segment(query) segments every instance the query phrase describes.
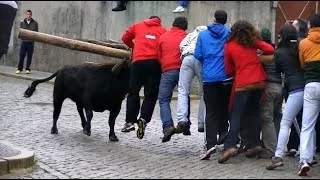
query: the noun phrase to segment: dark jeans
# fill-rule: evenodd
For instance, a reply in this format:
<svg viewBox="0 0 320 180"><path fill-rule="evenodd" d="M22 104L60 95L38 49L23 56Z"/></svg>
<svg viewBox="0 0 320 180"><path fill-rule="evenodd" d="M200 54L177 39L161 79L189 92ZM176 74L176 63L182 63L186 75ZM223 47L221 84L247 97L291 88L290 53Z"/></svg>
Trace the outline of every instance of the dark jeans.
<svg viewBox="0 0 320 180"><path fill-rule="evenodd" d="M238 135L241 128L241 136L244 142L245 147L248 148L254 147L260 144L260 122L259 118L260 108L260 100L264 89L252 89L254 90L239 91L235 92L232 107L230 121L230 129L228 135L224 144L224 149L232 148L236 148L239 140Z"/></svg>
<svg viewBox="0 0 320 180"><path fill-rule="evenodd" d="M161 76L161 80L160 82L158 99L159 99L160 114L160 118L162 122L162 125L163 129L171 127L175 126L174 125L172 117L170 104L172 97L174 88L177 86L179 79L179 75L180 71L178 70L168 70L170 71L163 72Z"/></svg>
<svg viewBox="0 0 320 180"><path fill-rule="evenodd" d="M11 32L16 14L17 10L17 9L5 4L0 4L0 60L3 54L7 54L9 46L8 47L10 40Z"/></svg>
<svg viewBox="0 0 320 180"><path fill-rule="evenodd" d="M127 99L126 123L136 123L140 108L140 98L139 93L143 85L144 87L144 99L141 107L140 118L144 118L148 124L151 120L157 99L159 90L159 86L161 75L161 68L157 60L144 60L136 62L131 65L130 74L129 91Z"/></svg>
<svg viewBox="0 0 320 180"><path fill-rule="evenodd" d="M181 7L186 8L188 5L188 1L179 1L179 6L183 6Z"/></svg>
<svg viewBox="0 0 320 180"><path fill-rule="evenodd" d="M216 82L212 83L204 83L203 87L204 95L203 95L206 108L205 124L206 132L205 130L206 136L206 148L209 149L213 147L217 144L217 134L222 135L228 131L228 105L230 97L231 90L232 88L232 84L223 84L223 82Z"/></svg>
<svg viewBox="0 0 320 180"><path fill-rule="evenodd" d="M26 70L30 70L30 66L32 61L32 59L34 48L34 42L22 42L21 44L19 56L20 57L18 66L18 70L22 71L24 63L25 56L27 55L27 59Z"/></svg>

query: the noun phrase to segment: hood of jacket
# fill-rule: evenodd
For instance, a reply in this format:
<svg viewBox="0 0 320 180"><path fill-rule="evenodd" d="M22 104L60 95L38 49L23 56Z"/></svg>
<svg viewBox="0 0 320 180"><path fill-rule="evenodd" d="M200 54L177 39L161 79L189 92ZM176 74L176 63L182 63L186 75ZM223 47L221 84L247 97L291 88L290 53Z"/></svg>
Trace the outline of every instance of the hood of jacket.
<svg viewBox="0 0 320 180"><path fill-rule="evenodd" d="M307 39L308 39L313 42L316 43L320 43L320 27L316 27L318 28L311 28L308 33Z"/></svg>
<svg viewBox="0 0 320 180"><path fill-rule="evenodd" d="M202 31L207 29L207 26L200 26L196 27L196 28L193 32L197 34Z"/></svg>
<svg viewBox="0 0 320 180"><path fill-rule="evenodd" d="M229 33L231 31L222 24L218 23L214 23L212 24L207 26L208 30L209 30L211 35L216 38L219 38Z"/></svg>
<svg viewBox="0 0 320 180"><path fill-rule="evenodd" d="M160 19L156 18L152 18L154 19L147 19L142 21L148 26L160 26L161 24L161 23Z"/></svg>

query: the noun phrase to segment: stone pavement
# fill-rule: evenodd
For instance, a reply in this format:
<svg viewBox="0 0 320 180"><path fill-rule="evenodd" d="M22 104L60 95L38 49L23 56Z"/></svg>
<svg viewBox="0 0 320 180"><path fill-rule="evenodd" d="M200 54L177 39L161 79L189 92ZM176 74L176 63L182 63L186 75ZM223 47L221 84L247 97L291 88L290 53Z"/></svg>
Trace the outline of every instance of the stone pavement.
<svg viewBox="0 0 320 180"><path fill-rule="evenodd" d="M285 166L274 171L268 171L264 168L270 161L245 158L243 154L238 155L225 164L218 164L217 159L220 152L216 153L209 161L200 161L199 157L203 152L204 134L197 132L197 113L198 100L191 101L191 120L193 124L191 128L192 136L174 135L168 143L161 143L162 131L159 112L159 103L156 106L152 121L148 124L144 139L140 140L136 136L135 132L121 133L121 128L124 122L126 101L122 103L122 109L117 119L115 130L120 142L109 142L108 137L109 128L107 120L110 112L95 113L92 122L92 133L90 137L83 134L80 119L74 103L68 99L64 102L58 123L59 135L50 134L52 123L52 97L53 85L44 83L39 85L34 95L28 99L23 98L23 93L32 81L0 76L0 120L1 124L0 129L1 135L0 140L4 139L18 146L33 151L37 162L35 169L19 174L11 174L0 177L1 178L106 178L180 178L184 179L191 178L199 179L204 178L222 178L226 179L237 178L271 178L302 179L297 174L297 159L288 157L284 158ZM319 165L315 165L311 170L307 178L320 178ZM173 118L175 119L176 101L172 101Z"/></svg>

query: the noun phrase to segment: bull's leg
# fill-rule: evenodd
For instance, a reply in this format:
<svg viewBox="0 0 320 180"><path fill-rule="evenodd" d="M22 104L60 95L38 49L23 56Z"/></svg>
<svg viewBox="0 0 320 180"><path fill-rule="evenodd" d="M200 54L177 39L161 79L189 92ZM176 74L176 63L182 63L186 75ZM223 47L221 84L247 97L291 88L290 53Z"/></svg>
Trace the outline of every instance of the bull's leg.
<svg viewBox="0 0 320 180"><path fill-rule="evenodd" d="M112 141L119 141L114 131L115 121L120 111L121 107L120 105L120 108L119 108L115 110L110 111L109 120L109 126L110 130L109 135L109 140Z"/></svg>
<svg viewBox="0 0 320 180"><path fill-rule="evenodd" d="M54 98L54 104L53 119L53 125L51 130L51 134L58 134L57 123L57 121L59 117L61 110L61 109L64 99L56 98Z"/></svg>
<svg viewBox="0 0 320 180"><path fill-rule="evenodd" d="M91 121L93 117L93 112L91 108L89 109L90 108L85 108L86 116L87 120L86 125L83 131L84 133L85 134L89 136L91 135Z"/></svg>
<svg viewBox="0 0 320 180"><path fill-rule="evenodd" d="M77 110L80 116L81 120L81 124L84 130L86 123L86 121L83 110L83 106L82 106L78 104L77 105Z"/></svg>

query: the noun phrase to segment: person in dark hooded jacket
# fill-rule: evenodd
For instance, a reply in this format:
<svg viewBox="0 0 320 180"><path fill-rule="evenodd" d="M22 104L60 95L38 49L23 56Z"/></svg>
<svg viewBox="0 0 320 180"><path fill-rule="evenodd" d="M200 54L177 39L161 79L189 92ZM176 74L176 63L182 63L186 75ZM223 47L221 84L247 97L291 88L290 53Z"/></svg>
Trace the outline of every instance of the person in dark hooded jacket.
<svg viewBox="0 0 320 180"><path fill-rule="evenodd" d="M158 59L158 52L157 45L160 36L167 31L161 24L161 19L157 16L152 16L149 18L131 25L128 29L126 29L122 36L122 40L127 46L133 50L132 55L132 64L130 69L131 73L130 75L129 90L127 101L126 122L122 131L123 132L134 130L134 123L138 123L137 137L142 140L146 126L150 122L158 96L159 87L161 75L161 68ZM144 85L144 93L145 97L141 107L140 118L137 120L140 108L140 100L139 93L142 87Z"/></svg>
<svg viewBox="0 0 320 180"><path fill-rule="evenodd" d="M228 131L228 103L232 85L232 80L233 78L227 75L224 70L224 54L223 48L228 36L230 32L229 28L225 27L227 20L227 13L223 10L217 10L214 15L214 23L207 26L207 30L204 30L199 33L194 53L194 57L200 61L202 68L201 74L203 81L204 100L206 107L205 125L206 141L206 152L201 159L204 160L209 159L211 155L216 151L217 139L217 134L219 134L219 139L226 136ZM177 129L186 126L186 122L179 122Z"/></svg>

